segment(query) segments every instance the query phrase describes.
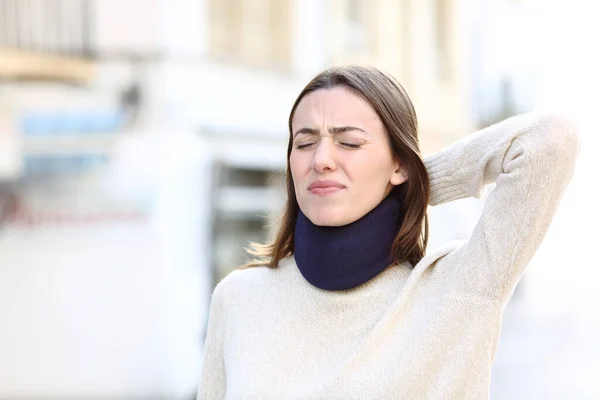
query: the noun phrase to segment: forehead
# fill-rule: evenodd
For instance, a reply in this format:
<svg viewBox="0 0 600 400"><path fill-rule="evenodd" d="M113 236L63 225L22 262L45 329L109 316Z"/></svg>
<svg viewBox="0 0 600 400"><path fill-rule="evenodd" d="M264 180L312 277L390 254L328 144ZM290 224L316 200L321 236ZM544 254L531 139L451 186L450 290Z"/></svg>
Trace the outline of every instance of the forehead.
<svg viewBox="0 0 600 400"><path fill-rule="evenodd" d="M294 124L320 123L326 121L332 123L351 123L376 124L380 126L381 122L377 114L369 102L359 95L347 88L341 86L329 89L320 89L310 93L303 97L295 110L292 122Z"/></svg>

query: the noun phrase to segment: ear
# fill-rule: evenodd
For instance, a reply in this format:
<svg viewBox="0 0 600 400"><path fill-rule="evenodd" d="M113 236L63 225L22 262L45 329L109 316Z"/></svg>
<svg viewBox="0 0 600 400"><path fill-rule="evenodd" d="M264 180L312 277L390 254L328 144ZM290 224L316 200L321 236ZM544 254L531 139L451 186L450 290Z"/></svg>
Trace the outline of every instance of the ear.
<svg viewBox="0 0 600 400"><path fill-rule="evenodd" d="M390 183L395 186L399 185L403 183L408 180L408 175L406 169L403 165L402 163L398 162L395 163L395 168L390 178Z"/></svg>

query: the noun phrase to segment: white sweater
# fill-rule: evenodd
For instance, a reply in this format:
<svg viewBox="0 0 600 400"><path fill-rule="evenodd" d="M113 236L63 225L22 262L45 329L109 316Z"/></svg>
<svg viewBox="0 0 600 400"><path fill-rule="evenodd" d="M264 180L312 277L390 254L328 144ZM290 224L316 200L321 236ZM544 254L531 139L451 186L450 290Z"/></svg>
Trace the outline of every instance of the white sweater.
<svg viewBox="0 0 600 400"><path fill-rule="evenodd" d="M449 245L427 254L413 269L408 262L391 268L356 288L335 292L312 287L301 275L292 257L282 260L277 268L260 267L234 271L221 281L213 292L198 399L258 399L401 399L480 400L489 398L490 375L499 338L503 311L525 268L544 236L564 190L571 178L579 146L577 134L572 124L557 114L529 113L509 119L474 133L425 161L431 182L431 206L470 196L478 197L485 184L496 182L496 186L487 198L482 216L468 241Z"/></svg>

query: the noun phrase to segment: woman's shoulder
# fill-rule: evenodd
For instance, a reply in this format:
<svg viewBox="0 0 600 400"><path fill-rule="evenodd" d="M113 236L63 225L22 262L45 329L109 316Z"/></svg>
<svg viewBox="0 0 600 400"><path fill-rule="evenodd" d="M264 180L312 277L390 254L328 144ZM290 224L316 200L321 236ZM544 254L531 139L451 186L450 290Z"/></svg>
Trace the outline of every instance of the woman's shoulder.
<svg viewBox="0 0 600 400"><path fill-rule="evenodd" d="M275 281L279 280L289 271L290 267L291 258L288 257L281 260L276 268L272 268L267 265L262 265L235 269L226 275L216 286L228 287L226 290L235 290L237 291L272 283Z"/></svg>
<svg viewBox="0 0 600 400"><path fill-rule="evenodd" d="M246 306L257 301L263 301L267 294L275 295L277 293L281 294L285 292L293 280L289 276L290 267L288 259L284 259L279 264L277 268L271 268L267 265L233 270L217 283L213 292L213 300L222 301L232 307Z"/></svg>
<svg viewBox="0 0 600 400"><path fill-rule="evenodd" d="M428 249L427 253L425 255L419 262L414 268L417 268L421 267L425 269L434 264L442 260L449 259L451 255L455 254L458 249L465 243L465 240L453 240L446 242L439 246L432 249Z"/></svg>

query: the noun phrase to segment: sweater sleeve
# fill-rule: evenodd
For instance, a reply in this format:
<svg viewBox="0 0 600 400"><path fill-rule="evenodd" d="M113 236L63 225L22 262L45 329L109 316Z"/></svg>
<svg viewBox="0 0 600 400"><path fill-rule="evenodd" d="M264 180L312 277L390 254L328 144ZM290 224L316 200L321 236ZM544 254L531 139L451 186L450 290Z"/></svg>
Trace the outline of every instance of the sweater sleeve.
<svg viewBox="0 0 600 400"><path fill-rule="evenodd" d="M197 396L197 400L216 400L225 398L226 388L226 378L223 354L223 345L226 327L226 297L223 282L220 282L215 288L211 297L211 301L206 338L205 339L200 379Z"/></svg>
<svg viewBox="0 0 600 400"><path fill-rule="evenodd" d="M469 239L453 252L452 275L455 283L464 290L477 293L489 298L507 301L512 294L527 264L533 256L545 234L565 189L571 178L580 144L575 126L559 114L547 113L529 113L508 119L474 133L444 150L425 159L431 186L430 205L435 205L470 196L479 197L485 184L496 182L496 186L487 197L482 214Z"/></svg>

